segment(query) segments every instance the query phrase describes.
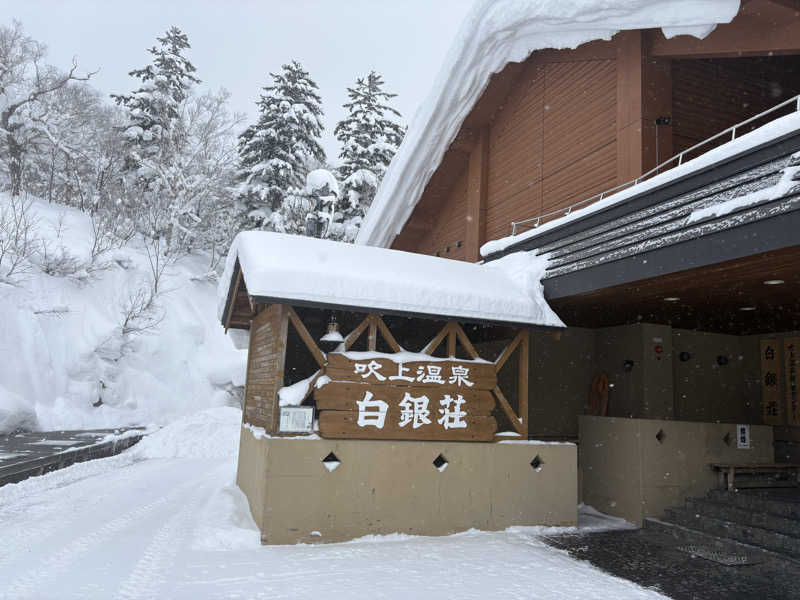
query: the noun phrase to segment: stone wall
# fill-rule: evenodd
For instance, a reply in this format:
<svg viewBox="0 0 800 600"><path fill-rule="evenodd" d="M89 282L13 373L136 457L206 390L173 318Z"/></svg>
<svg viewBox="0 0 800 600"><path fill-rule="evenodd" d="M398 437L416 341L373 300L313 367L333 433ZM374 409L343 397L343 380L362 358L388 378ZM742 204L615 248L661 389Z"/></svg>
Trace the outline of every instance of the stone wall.
<svg viewBox="0 0 800 600"><path fill-rule="evenodd" d="M577 448L573 444L416 442L256 438L249 429L242 428L238 483L249 499L252 513L262 532L264 544L291 544L299 542L336 542L370 534L402 533L420 535L445 535L469 529L500 530L513 525L575 525L577 517ZM331 471L322 462L332 452L340 464ZM442 470L433 465L439 454L448 462ZM530 462L539 457L535 468Z"/></svg>
<svg viewBox="0 0 800 600"><path fill-rule="evenodd" d="M644 517L660 515L666 507L681 505L687 496L701 496L717 485L716 475L710 467L710 463L727 463L764 464L773 462L773 432L771 426L751 425L751 448L737 449L735 424L582 416L580 422L580 461L582 477L582 502L606 513L621 517L640 526Z"/></svg>

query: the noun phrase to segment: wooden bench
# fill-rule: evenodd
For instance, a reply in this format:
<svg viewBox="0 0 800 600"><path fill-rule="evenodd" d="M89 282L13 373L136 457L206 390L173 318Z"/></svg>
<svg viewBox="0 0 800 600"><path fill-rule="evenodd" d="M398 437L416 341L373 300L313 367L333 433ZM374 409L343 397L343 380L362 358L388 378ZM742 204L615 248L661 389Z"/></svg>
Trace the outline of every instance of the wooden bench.
<svg viewBox="0 0 800 600"><path fill-rule="evenodd" d="M734 488L734 482L736 473L793 473L797 476L800 471L800 464L786 463L754 464L740 464L718 463L711 463L712 469L718 473L718 480L720 488L725 488L726 480L727 475L727 489L732 492Z"/></svg>

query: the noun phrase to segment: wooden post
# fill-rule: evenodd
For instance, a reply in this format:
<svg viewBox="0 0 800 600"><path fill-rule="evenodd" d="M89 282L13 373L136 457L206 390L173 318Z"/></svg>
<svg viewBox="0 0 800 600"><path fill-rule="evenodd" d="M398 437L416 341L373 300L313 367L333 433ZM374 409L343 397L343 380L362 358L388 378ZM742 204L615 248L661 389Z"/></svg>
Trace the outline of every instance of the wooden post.
<svg viewBox="0 0 800 600"><path fill-rule="evenodd" d="M456 357L456 334L451 324L449 332L447 336L447 355L450 357Z"/></svg>
<svg viewBox="0 0 800 600"><path fill-rule="evenodd" d="M470 153L467 177L467 219L465 237L465 259L474 263L480 260L480 247L486 240L486 221L488 190L489 132L488 125L480 130L477 142Z"/></svg>
<svg viewBox="0 0 800 600"><path fill-rule="evenodd" d="M251 323L244 410L243 421L257 427L263 427L269 434L277 431L279 415L278 390L283 386L289 318L288 306L273 304L258 314Z"/></svg>
<svg viewBox="0 0 800 600"><path fill-rule="evenodd" d="M519 347L519 382L518 386L519 400L518 404L519 408L519 416L522 420L522 429L520 432L523 438L527 439L529 431L529 406L528 402L529 380L530 334L528 330L524 330L524 336Z"/></svg>
<svg viewBox="0 0 800 600"><path fill-rule="evenodd" d="M368 315L369 322L368 337L368 351L375 351L377 346L377 330L376 315Z"/></svg>
<svg viewBox="0 0 800 600"><path fill-rule="evenodd" d="M632 180L642 174L642 97L643 43L641 30L621 31L615 37L617 44L616 68L617 76L617 118L616 122L617 134L617 183L620 184Z"/></svg>

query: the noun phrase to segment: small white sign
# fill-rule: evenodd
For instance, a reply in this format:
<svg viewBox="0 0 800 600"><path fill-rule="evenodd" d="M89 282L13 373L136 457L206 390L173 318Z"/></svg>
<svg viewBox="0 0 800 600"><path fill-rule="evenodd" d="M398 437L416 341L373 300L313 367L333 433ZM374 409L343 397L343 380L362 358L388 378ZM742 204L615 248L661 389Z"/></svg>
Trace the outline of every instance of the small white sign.
<svg viewBox="0 0 800 600"><path fill-rule="evenodd" d="M309 406L307 407L280 407L279 431L282 433L311 433L313 430L313 424L314 408Z"/></svg>
<svg viewBox="0 0 800 600"><path fill-rule="evenodd" d="M750 449L750 425L746 424L738 424L737 427L737 449Z"/></svg>

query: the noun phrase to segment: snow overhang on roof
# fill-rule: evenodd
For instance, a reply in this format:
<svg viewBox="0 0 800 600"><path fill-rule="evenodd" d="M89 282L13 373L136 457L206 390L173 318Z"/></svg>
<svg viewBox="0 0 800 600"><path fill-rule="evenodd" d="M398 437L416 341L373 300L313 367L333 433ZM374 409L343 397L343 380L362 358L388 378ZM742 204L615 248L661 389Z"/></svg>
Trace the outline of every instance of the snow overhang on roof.
<svg viewBox="0 0 800 600"><path fill-rule="evenodd" d="M370 311L461 320L548 327L564 327L563 323L545 302L540 281L546 266L546 258L530 253L520 253L483 265L399 251L276 233L251 231L237 234L227 258L226 267L218 289L218 316L224 323L233 295L235 268L238 262L249 296L257 302L309 305L342 310Z"/></svg>
<svg viewBox="0 0 800 600"><path fill-rule="evenodd" d="M356 240L357 244L388 247L400 232L465 119L486 88L492 74L500 72L507 63L524 61L533 51L546 48L571 49L594 40L608 40L620 30L661 28L667 38L685 34L701 38L706 36L720 23L730 22L739 11L739 0L541 0L537 2L521 2L517 0L478 0L462 25L427 98L414 117L403 142L388 169Z"/></svg>

